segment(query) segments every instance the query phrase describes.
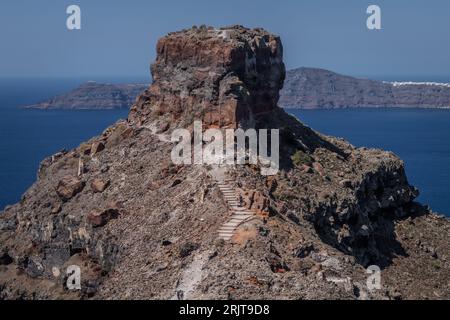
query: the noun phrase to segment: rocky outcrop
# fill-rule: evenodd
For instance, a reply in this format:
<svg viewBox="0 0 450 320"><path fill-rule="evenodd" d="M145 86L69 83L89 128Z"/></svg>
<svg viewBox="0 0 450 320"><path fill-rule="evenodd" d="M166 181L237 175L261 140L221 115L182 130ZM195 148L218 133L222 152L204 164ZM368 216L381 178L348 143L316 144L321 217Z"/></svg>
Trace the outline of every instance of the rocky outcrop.
<svg viewBox="0 0 450 320"><path fill-rule="evenodd" d="M282 57L283 49L279 38L261 29L250 29L227 27L218 29L202 27L172 33L160 39L157 45L157 59L151 68L153 83L132 108L129 117L131 124L141 125L158 115L173 127L189 125L193 119L202 120L205 125L225 128L248 127L254 123L254 116L266 112L276 109L280 90L283 84L285 73Z"/></svg>
<svg viewBox="0 0 450 320"><path fill-rule="evenodd" d="M327 70L311 68L299 68L288 71L285 84L281 93L280 104L287 108L294 108L313 109L322 108L326 109L360 107L409 107L432 108L450 108L450 85L444 83L396 82L384 82L366 79L358 79L353 77L341 75Z"/></svg>
<svg viewBox="0 0 450 320"><path fill-rule="evenodd" d="M158 42L157 59L152 68L154 83L133 104L127 121L120 121L108 128L100 135L72 150L61 152L44 160L39 169L38 179L23 196L19 203L6 209L0 216L0 299L84 298L105 299L274 299L378 299L448 298L450 222L414 201L418 191L408 183L401 160L394 154L380 150L356 148L345 141L323 135L305 126L276 105L284 74L281 39L263 30L234 26L219 29L200 27L169 34ZM261 165L240 165L225 167L194 165L176 165L170 162L171 149L170 132L177 127L190 128L195 118L205 121L205 127L235 127L278 128L280 132L280 171L276 176L261 176ZM382 290L368 290L366 283L368 264L378 264L382 270ZM78 265L82 273L82 290L68 290L65 282L67 266ZM232 218L238 213L229 206L242 206L251 219ZM226 185L217 184L216 176L225 177Z"/></svg>
<svg viewBox="0 0 450 320"><path fill-rule="evenodd" d="M105 84L91 81L81 85L77 88L69 92L46 101L37 104L26 106L23 108L38 109L91 109L95 110L108 109L128 109L138 95L148 87L148 84Z"/></svg>

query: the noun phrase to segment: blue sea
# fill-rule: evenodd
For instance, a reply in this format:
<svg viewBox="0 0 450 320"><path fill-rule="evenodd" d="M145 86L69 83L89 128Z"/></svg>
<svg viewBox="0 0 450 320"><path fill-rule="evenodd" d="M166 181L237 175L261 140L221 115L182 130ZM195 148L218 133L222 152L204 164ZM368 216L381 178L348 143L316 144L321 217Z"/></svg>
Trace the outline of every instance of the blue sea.
<svg viewBox="0 0 450 320"><path fill-rule="evenodd" d="M126 118L128 111L124 110L95 111L89 110L68 111L56 110L41 110L21 109L17 107L43 101L55 95L63 93L76 87L84 81L81 80L0 80L0 211L7 205L15 203L20 200L21 196L35 180L39 164L44 158L57 152L64 148L69 149L77 146L82 142L95 135L101 134L104 129L119 119Z"/></svg>
<svg viewBox="0 0 450 320"><path fill-rule="evenodd" d="M64 148L70 149L93 136L101 133L105 128L119 119L127 116L128 110L88 111L60 111L28 110L17 107L38 102L74 88L85 80L54 80L0 80L0 210L5 206L19 201L21 196L35 180L38 167L42 159ZM356 146L374 147L392 151L405 160L406 170L410 183L418 187L421 193L419 200L423 203L430 205L433 210L450 216L450 110L400 109L356 109L334 110L290 110L289 111L310 127L326 134L342 137ZM141 82L143 79L121 79L113 82Z"/></svg>

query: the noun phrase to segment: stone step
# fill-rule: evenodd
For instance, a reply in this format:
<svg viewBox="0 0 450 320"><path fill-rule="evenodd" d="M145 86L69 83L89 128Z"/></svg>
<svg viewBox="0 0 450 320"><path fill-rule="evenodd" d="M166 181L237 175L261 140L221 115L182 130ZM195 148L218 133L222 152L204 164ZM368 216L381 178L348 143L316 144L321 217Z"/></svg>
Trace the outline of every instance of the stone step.
<svg viewBox="0 0 450 320"><path fill-rule="evenodd" d="M226 232L219 232L219 236L222 237L227 237L231 238L234 234L233 232L228 232L230 233Z"/></svg>
<svg viewBox="0 0 450 320"><path fill-rule="evenodd" d="M222 225L230 225L234 224L235 225L241 223L242 221L241 219L233 218L229 220Z"/></svg>
<svg viewBox="0 0 450 320"><path fill-rule="evenodd" d="M235 213L237 214L233 214L231 217L231 219L238 219L245 218L253 216L253 214L247 214Z"/></svg>
<svg viewBox="0 0 450 320"><path fill-rule="evenodd" d="M219 237L220 235L224 236L227 236L231 238L234 234L234 230L229 232L223 231L225 232L219 232Z"/></svg>
<svg viewBox="0 0 450 320"><path fill-rule="evenodd" d="M241 220L228 221L227 223L226 223L221 226L232 227L232 226L236 227L245 222L247 220L245 219Z"/></svg>
<svg viewBox="0 0 450 320"><path fill-rule="evenodd" d="M234 212L232 216L231 217L231 218L238 217L247 217L252 216L255 214L251 212L247 212L237 211L239 212Z"/></svg>
<svg viewBox="0 0 450 320"><path fill-rule="evenodd" d="M229 230L233 231L243 222L237 222L235 223L226 224L221 226L221 230Z"/></svg>
<svg viewBox="0 0 450 320"><path fill-rule="evenodd" d="M234 233L235 229L236 231L236 226L231 226L229 227L223 227L218 231L221 232L227 232Z"/></svg>
<svg viewBox="0 0 450 320"><path fill-rule="evenodd" d="M237 213L247 212L251 212L251 211L244 207L240 206L236 206L232 208L233 212L234 213L239 212Z"/></svg>
<svg viewBox="0 0 450 320"><path fill-rule="evenodd" d="M254 212L242 206L238 198L234 185L234 180L230 179L220 180L217 184L220 190L224 199L231 210L232 214L229 220L224 223L218 230L219 237L225 240L230 240L233 236L239 226L251 217L255 216Z"/></svg>
<svg viewBox="0 0 450 320"><path fill-rule="evenodd" d="M224 225L236 225L240 223L246 219L244 219L232 218L232 219L223 224Z"/></svg>
<svg viewBox="0 0 450 320"><path fill-rule="evenodd" d="M239 207L235 206L231 206L231 211L233 215L238 214L252 214L252 215L255 213L251 212L250 212L246 210L239 210Z"/></svg>
<svg viewBox="0 0 450 320"><path fill-rule="evenodd" d="M222 235L228 235L232 236L233 235L235 230L219 230L219 232L218 233Z"/></svg>
<svg viewBox="0 0 450 320"><path fill-rule="evenodd" d="M226 222L229 223L241 223L251 217L244 217L242 218L234 218Z"/></svg>
<svg viewBox="0 0 450 320"><path fill-rule="evenodd" d="M231 221L231 220L227 222L227 225L236 225L236 226L243 223L246 219L238 219L240 220L235 220Z"/></svg>

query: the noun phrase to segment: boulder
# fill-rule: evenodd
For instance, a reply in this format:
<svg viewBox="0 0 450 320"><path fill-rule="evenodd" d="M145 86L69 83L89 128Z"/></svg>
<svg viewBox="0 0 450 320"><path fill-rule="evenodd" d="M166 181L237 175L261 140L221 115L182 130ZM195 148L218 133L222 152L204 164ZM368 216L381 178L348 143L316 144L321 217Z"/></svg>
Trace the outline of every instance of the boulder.
<svg viewBox="0 0 450 320"><path fill-rule="evenodd" d="M105 146L103 142L101 141L97 141L92 144L91 151L92 155L94 155L100 152L105 149Z"/></svg>
<svg viewBox="0 0 450 320"><path fill-rule="evenodd" d="M64 176L59 182L57 186L56 191L58 195L63 201L67 201L74 197L77 194L82 191L85 185L85 182L80 179L76 177L70 176Z"/></svg>
<svg viewBox="0 0 450 320"><path fill-rule="evenodd" d="M240 196L241 200L246 208L256 212L261 215L265 216L269 214L269 199L265 196L259 191L255 190L251 190L253 191L240 191Z"/></svg>
<svg viewBox="0 0 450 320"><path fill-rule="evenodd" d="M110 180L104 180L97 178L95 178L91 183L90 185L93 192L96 193L100 193L104 191L109 185L110 184Z"/></svg>
<svg viewBox="0 0 450 320"><path fill-rule="evenodd" d="M105 210L99 209L94 209L90 211L87 217L87 221L94 227L101 227L105 225L112 219L114 219L118 217L119 213L118 209L114 208L110 208Z"/></svg>
<svg viewBox="0 0 450 320"><path fill-rule="evenodd" d="M319 162L314 162L313 165L314 170L321 176L324 177L326 175L323 167Z"/></svg>
<svg viewBox="0 0 450 320"><path fill-rule="evenodd" d="M189 256L192 252L196 250L200 247L199 244L195 243L187 242L180 247L179 256L182 258Z"/></svg>

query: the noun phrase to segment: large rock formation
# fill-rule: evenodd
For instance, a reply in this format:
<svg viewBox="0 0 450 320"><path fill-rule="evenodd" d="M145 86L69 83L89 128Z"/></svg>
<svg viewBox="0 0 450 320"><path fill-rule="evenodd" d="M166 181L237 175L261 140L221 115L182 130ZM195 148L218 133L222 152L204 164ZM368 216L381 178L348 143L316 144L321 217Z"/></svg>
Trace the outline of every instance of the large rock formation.
<svg viewBox="0 0 450 320"><path fill-rule="evenodd" d="M120 121L89 141L72 150L54 155L44 160L39 168L38 179L23 196L19 203L6 209L0 216L0 298L95 298L198 299L202 298L265 299L449 298L449 221L414 202L418 192L408 184L401 160L393 154L379 150L356 148L342 140L321 135L287 114L276 105L284 74L281 43L279 38L261 29L248 29L236 26L217 29L202 27L169 34L158 42L158 58L152 68L154 84L132 105L128 121ZM281 170L276 176L261 176L259 165L246 165L221 168L197 165L174 165L169 158L173 145L168 137L171 130L180 127L190 128L195 119L202 119L207 127L251 127L280 129ZM382 270L382 289L370 291L366 285L366 268L370 264L377 264ZM81 291L68 290L66 270L71 264L81 267L82 282ZM233 232L230 242L218 238L218 230ZM226 176L226 182L218 184L218 176ZM241 213L230 209L239 204ZM253 212L252 219L243 219Z"/></svg>
<svg viewBox="0 0 450 320"><path fill-rule="evenodd" d="M387 107L448 108L450 108L450 84L427 82L384 82L341 75L327 70L311 68L299 68L288 71L286 81L281 92L280 104L284 107L289 108L317 109L319 108L330 109L334 108Z"/></svg>
<svg viewBox="0 0 450 320"><path fill-rule="evenodd" d="M202 27L171 33L158 41L156 62L152 66L153 84L138 100L131 110L129 118L131 123L140 125L146 122L154 115L161 115L174 127L187 124L194 119L202 120L206 126L226 127L235 128L239 126L253 126L253 116L276 109L280 90L283 84L285 73L282 57L283 49L279 38L261 29L227 28L218 29Z"/></svg>

